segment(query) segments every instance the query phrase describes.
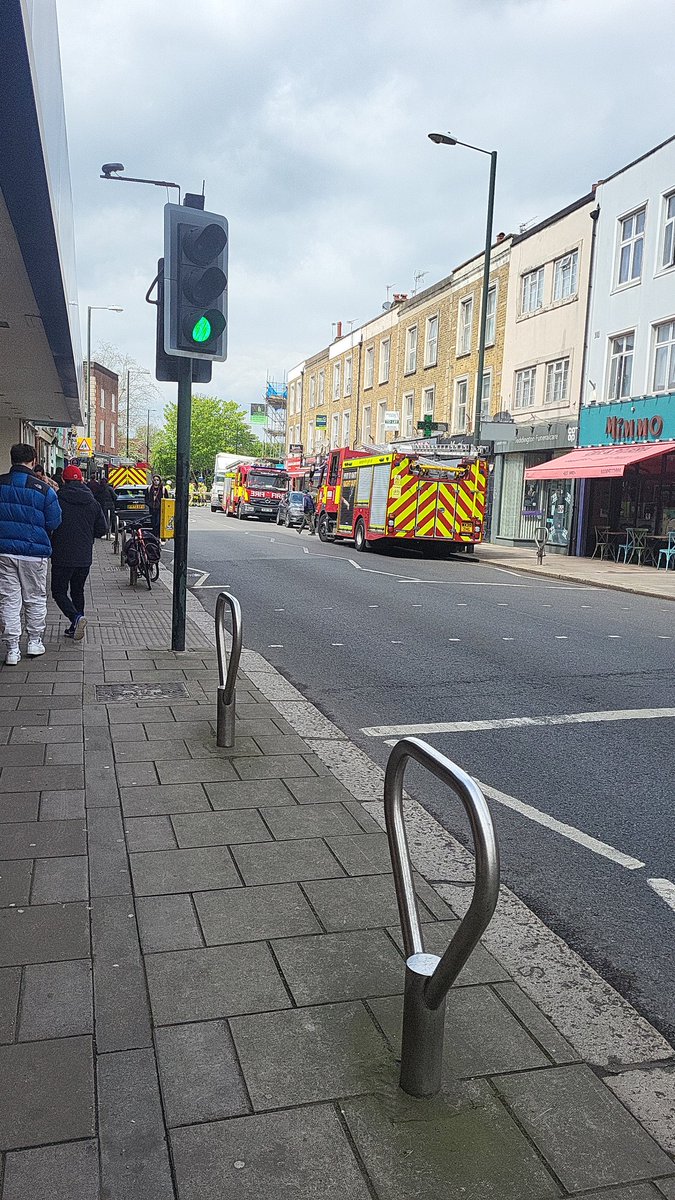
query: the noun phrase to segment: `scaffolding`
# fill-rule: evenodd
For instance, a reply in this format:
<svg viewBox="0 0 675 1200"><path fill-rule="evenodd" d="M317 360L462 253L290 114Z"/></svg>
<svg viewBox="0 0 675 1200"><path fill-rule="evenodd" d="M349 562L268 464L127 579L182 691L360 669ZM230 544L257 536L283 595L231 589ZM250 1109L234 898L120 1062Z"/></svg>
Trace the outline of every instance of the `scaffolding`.
<svg viewBox="0 0 675 1200"><path fill-rule="evenodd" d="M282 381L271 380L268 375L266 383L264 398L267 416L265 441L270 450L274 447L277 451L285 446L286 438L286 421L288 394L288 385L285 375Z"/></svg>

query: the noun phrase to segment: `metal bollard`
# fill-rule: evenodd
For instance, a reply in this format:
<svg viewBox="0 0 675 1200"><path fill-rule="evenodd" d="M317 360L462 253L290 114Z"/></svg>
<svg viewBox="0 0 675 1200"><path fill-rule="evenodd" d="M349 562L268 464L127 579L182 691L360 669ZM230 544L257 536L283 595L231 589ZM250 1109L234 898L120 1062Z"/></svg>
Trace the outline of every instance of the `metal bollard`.
<svg viewBox="0 0 675 1200"><path fill-rule="evenodd" d="M235 732L236 680L242 648L242 623L241 608L237 599L229 593L221 592L217 597L215 616L216 642L219 676L219 685L217 695L217 722L216 745L221 748L232 748L235 743ZM228 663L225 633L225 609L229 605L232 621L232 642L230 656Z"/></svg>

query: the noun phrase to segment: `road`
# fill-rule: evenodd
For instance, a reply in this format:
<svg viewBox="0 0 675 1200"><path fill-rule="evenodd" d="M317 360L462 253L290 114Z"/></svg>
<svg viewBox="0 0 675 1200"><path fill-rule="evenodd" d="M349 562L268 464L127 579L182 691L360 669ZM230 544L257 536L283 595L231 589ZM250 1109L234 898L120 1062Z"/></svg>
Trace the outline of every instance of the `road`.
<svg viewBox="0 0 675 1200"><path fill-rule="evenodd" d="M675 852L672 742L675 731L675 610L670 602L537 578L473 561L432 562L413 556L357 555L351 545L325 546L305 533L199 511L191 517L189 562L196 596L213 612L219 587L230 587L243 605L246 646L261 653L378 763L385 765L391 738L416 731L491 789L491 808L500 840L503 881L666 1036L675 1039L675 989L673 985L673 933L675 922ZM470 846L470 835L459 806L436 781L412 768L406 779L410 791L458 838Z"/></svg>

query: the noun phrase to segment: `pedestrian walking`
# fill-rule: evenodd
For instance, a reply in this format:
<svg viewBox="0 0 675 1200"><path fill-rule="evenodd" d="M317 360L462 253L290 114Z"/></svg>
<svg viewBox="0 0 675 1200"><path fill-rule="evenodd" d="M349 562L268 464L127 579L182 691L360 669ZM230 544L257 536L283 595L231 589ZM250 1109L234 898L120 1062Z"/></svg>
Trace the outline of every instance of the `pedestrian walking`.
<svg viewBox="0 0 675 1200"><path fill-rule="evenodd" d="M167 490L163 487L161 477L155 473L152 477L151 487L146 492L146 502L149 509L152 525L152 531L158 539L160 536L161 514L161 503L163 498L167 498Z"/></svg>
<svg viewBox="0 0 675 1200"><path fill-rule="evenodd" d="M46 474L44 466L40 464L35 466L34 471L37 477L52 487L54 491L58 492L59 486L58 481Z"/></svg>
<svg viewBox="0 0 675 1200"><path fill-rule="evenodd" d="M62 515L56 492L45 481L38 478L33 469L36 459L34 447L21 443L11 446L11 470L0 477L0 619L7 651L5 660L8 665L17 665L21 658L20 641L22 629L22 607L25 611L28 640L27 653L30 658L45 654L43 637L46 621L46 598L47 564L52 552L50 534L61 525Z"/></svg>
<svg viewBox="0 0 675 1200"><path fill-rule="evenodd" d="M316 510L313 498L309 492L303 493L303 514L300 522L297 528L300 535L306 524L309 529L310 536L315 535L316 514Z"/></svg>
<svg viewBox="0 0 675 1200"><path fill-rule="evenodd" d="M110 538L110 533L114 528L114 523L117 494L106 478L102 478L99 483L99 487L95 497L102 509L106 518L107 528L106 537Z"/></svg>
<svg viewBox="0 0 675 1200"><path fill-rule="evenodd" d="M67 466L63 473L63 486L58 493L58 502L62 511L62 522L52 535L52 556L51 595L61 611L71 622L64 635L76 641L83 639L86 626L84 588L92 563L94 539L106 534L107 524L103 509L84 482L81 470L74 466Z"/></svg>

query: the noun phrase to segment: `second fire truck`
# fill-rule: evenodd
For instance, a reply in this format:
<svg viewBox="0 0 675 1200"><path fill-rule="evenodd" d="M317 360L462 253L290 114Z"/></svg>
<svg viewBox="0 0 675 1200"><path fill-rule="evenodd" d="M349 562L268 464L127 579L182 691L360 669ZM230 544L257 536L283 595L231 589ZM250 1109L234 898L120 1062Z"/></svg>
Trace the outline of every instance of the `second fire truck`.
<svg viewBox="0 0 675 1200"><path fill-rule="evenodd" d="M280 501L286 493L289 481L288 472L271 464L249 462L237 464L225 477L222 506L227 515L245 519L252 516L262 520L270 521L275 520Z"/></svg>

